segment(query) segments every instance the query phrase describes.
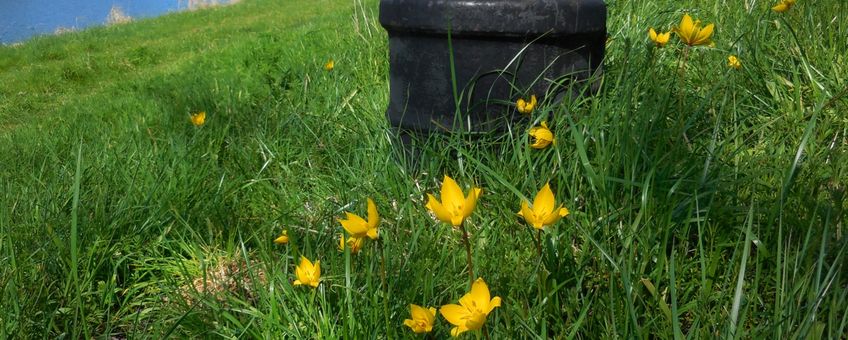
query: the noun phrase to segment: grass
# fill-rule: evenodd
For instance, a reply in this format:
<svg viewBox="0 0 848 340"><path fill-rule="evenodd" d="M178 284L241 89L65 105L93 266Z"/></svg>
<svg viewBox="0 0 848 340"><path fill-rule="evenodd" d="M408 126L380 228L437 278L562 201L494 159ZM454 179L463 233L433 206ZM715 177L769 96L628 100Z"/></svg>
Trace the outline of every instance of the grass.
<svg viewBox="0 0 848 340"><path fill-rule="evenodd" d="M503 136L473 143L459 134L427 140L416 172L397 161L385 114L388 87L386 35L377 22L377 2L283 2L256 0L233 5L33 40L16 47L0 47L0 283L0 338L63 337L84 338L405 338L413 335L403 324L410 302L427 307L453 303L468 290L465 254L459 233L433 219L424 208L427 193L436 193L445 173L465 187L480 186L485 191L468 224L476 272L504 302L485 322L491 338L774 338L840 338L848 334L845 216L848 161L846 69L847 4L834 0L802 1L780 16L766 2L608 2L610 41L599 95L543 104L534 119L547 112L558 143L546 150L529 149L525 121ZM685 73L679 72L680 43L655 50L647 40L648 26L665 31L685 12L717 26L716 47L690 50ZM572 214L544 232L539 256L533 231L515 216L522 199L531 198L547 181ZM354 255L336 250L344 211L365 214L365 197L373 197L382 216L381 238ZM324 281L316 290L292 286L294 267L301 255L321 260ZM196 128L188 122L189 113L206 110L206 125ZM436 338L447 337L451 327L439 316L434 330ZM728 54L738 55L744 67L736 71L725 66ZM290 244L282 247L271 242L286 227ZM336 61L332 73L322 69L330 57Z"/></svg>

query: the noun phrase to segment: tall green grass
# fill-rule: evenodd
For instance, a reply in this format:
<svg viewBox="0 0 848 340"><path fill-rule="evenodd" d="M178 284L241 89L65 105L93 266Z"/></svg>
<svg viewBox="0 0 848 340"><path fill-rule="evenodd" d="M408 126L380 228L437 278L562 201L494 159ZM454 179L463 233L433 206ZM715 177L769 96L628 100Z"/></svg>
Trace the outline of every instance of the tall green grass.
<svg viewBox="0 0 848 340"><path fill-rule="evenodd" d="M513 125L510 133L479 141L460 135L436 136L424 142L415 170L404 166L384 117L388 90L386 35L377 22L377 2L281 2L255 1L30 41L19 47L0 47L0 274L0 337L255 338L410 338L414 335L402 325L411 303L430 307L456 302L467 290L464 249L457 232L435 221L424 208L427 193L437 192L444 174L485 191L469 224L475 269L504 304L490 315L486 325L492 338L655 338L768 337L841 338L848 332L845 224L848 134L846 80L846 4L831 0L799 2L790 12L777 16L764 2L608 2L610 40L599 94L543 105L534 118L546 114L558 141L552 149L534 150L528 147L529 122ZM646 40L647 27L667 30L685 12L717 26L714 48L692 50L683 77L679 72L680 45L655 50ZM521 200L530 198L548 181L572 214L544 232L539 257L533 231L516 217ZM342 212L364 213L366 196L375 199L382 216L381 239L354 255L337 251ZM317 290L292 286L294 267L301 255L321 260L324 282ZM197 129L188 122L189 113L206 110L207 124ZM439 316L434 332L437 338L449 336L450 326ZM278 246L271 242L283 228L289 229L290 245ZM738 71L725 66L727 54L738 55L744 66ZM321 68L329 57L337 62L333 72Z"/></svg>

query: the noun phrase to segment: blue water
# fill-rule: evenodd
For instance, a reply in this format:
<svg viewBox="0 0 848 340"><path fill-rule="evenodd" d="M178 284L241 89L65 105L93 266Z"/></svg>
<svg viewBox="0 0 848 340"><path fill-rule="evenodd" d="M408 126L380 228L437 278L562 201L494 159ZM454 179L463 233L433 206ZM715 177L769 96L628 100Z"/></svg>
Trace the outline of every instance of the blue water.
<svg viewBox="0 0 848 340"><path fill-rule="evenodd" d="M187 1L173 0L0 0L0 43L8 44L24 40L38 34L52 34L59 28L82 29L91 26L104 24L113 5L120 7L123 13L135 19L143 17L150 17L181 9L186 6Z"/></svg>

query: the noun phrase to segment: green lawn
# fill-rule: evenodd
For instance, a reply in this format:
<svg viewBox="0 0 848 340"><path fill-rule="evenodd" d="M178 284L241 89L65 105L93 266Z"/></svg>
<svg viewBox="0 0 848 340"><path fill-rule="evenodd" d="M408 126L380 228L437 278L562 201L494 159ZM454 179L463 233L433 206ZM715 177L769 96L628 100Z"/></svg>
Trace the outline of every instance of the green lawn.
<svg viewBox="0 0 848 340"><path fill-rule="evenodd" d="M528 121L513 126L511 135L473 141L458 133L427 140L417 169L409 169L395 156L392 134L384 117L388 94L387 37L377 21L378 1L301 1L246 0L238 4L31 40L21 45L0 47L0 338L372 338L421 338L402 323L410 316L409 303L433 308L455 303L470 289L462 232L436 220L425 206L428 192L439 197L443 175L450 175L466 191L474 185L484 191L466 224L475 272L503 302L486 318L485 331L471 331L463 337L520 338L844 338L848 332L848 280L846 230L848 170L848 3L838 0L801 0L785 14L771 11L775 1L608 1L610 39L599 95L542 104ZM373 199L381 216L379 241L366 241L359 254L337 251L345 211L365 216L367 197ZM571 214L538 234L515 213L547 182ZM667 32L686 13L716 27L713 47L685 48L676 36L662 49L648 40L648 27ZM321 283L316 289L292 285L301 255L321 262ZM543 150L531 149L527 131L546 114L557 143ZM452 327L438 312L432 336L446 338ZM205 125L193 127L188 115L206 111ZM286 246L272 242L285 228L291 240ZM730 54L740 57L741 69L726 66ZM322 68L329 58L336 62L332 72Z"/></svg>

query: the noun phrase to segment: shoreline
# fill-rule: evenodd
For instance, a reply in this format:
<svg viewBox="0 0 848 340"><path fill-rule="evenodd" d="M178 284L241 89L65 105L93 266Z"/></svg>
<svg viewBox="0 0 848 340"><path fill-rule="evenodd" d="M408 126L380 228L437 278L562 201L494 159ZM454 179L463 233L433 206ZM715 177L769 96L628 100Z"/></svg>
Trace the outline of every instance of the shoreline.
<svg viewBox="0 0 848 340"><path fill-rule="evenodd" d="M53 36L82 31L92 28L117 25L123 24L142 19L153 18L159 17L173 13L202 10L211 8L234 5L241 2L243 0L175 0L176 4L176 8L159 12L153 15L129 15L122 5L118 4L113 4L106 15L100 20L80 23L82 25L50 25L42 23L32 24L23 24L17 26L24 26L23 30L31 30L35 31L23 35L24 37L19 39L7 41L0 40L0 47L17 47L22 45L33 39L46 36ZM54 26L51 31L47 31L39 32L34 30L40 26ZM78 16L84 19L85 16Z"/></svg>

